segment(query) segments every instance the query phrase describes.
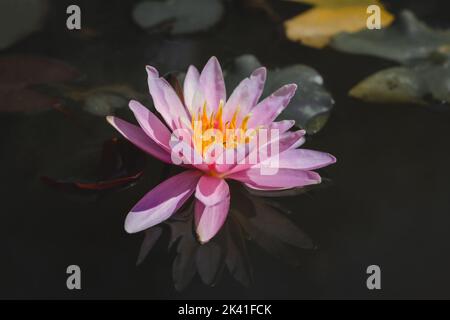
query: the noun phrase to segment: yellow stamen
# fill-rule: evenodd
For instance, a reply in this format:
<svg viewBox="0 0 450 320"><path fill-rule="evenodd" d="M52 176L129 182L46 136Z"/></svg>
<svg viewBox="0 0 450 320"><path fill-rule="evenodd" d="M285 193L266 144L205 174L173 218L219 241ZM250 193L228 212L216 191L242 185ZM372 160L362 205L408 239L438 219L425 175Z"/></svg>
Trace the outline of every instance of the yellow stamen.
<svg viewBox="0 0 450 320"><path fill-rule="evenodd" d="M246 116L245 116L242 122L241 127L242 130L246 131L248 122L250 118L251 115L249 114Z"/></svg>
<svg viewBox="0 0 450 320"><path fill-rule="evenodd" d="M230 121L228 121L224 124L223 114L224 102L221 100L216 113L212 112L208 115L206 102L204 103L201 111L197 114L192 114L191 124L194 131L193 143L195 148L203 155L211 145L219 143L226 148L235 148L241 144L250 142L254 135L246 135L249 120L251 116L250 114L246 115L238 126L239 113L240 111L239 106L234 113ZM218 130L217 138L215 135L205 135L205 132L210 129Z"/></svg>

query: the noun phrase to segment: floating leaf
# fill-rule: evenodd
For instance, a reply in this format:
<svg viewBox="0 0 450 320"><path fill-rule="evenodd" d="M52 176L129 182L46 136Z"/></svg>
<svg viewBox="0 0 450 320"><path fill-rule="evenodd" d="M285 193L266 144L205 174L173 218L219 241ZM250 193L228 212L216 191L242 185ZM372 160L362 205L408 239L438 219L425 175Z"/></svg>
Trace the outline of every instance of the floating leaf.
<svg viewBox="0 0 450 320"><path fill-rule="evenodd" d="M47 0L0 0L0 50L7 48L25 37L37 31L41 28L43 19L47 11Z"/></svg>
<svg viewBox="0 0 450 320"><path fill-rule="evenodd" d="M332 47L338 50L350 53L370 55L389 59L403 63L407 63L415 60L427 58L431 53L439 50L439 48L450 45L450 31L434 30L418 20L412 12L406 10L401 12L396 22L390 27L380 30L365 30L354 34L343 33L335 37L331 43Z"/></svg>
<svg viewBox="0 0 450 320"><path fill-rule="evenodd" d="M53 107L58 103L58 99L49 96L35 90L35 86L41 84L65 82L77 78L79 75L78 71L62 62L45 58L41 58L28 56L9 56L0 58L0 112L32 112L46 110Z"/></svg>
<svg viewBox="0 0 450 320"><path fill-rule="evenodd" d="M388 12L384 8L377 0L367 1L369 0L353 0L339 1L333 0L329 1L323 0L297 0L299 1L317 6L285 22L285 28L287 37L293 41L299 41L309 46L317 48L322 48L326 46L334 36L342 32L357 32L367 27L367 22L368 16L367 9L369 5L378 5L380 8L381 22L382 28L392 23L394 17Z"/></svg>
<svg viewBox="0 0 450 320"><path fill-rule="evenodd" d="M224 10L221 0L167 0L165 1L144 1L139 3L134 7L132 15L135 22L141 27L148 30L157 27L165 27L169 28L171 33L176 35L193 33L206 30L215 25L222 17Z"/></svg>
<svg viewBox="0 0 450 320"><path fill-rule="evenodd" d="M423 103L422 99L425 94L424 85L415 71L405 67L395 67L375 73L364 80L351 89L349 93L352 97L358 98L368 102L385 103L406 103L410 102L417 103Z"/></svg>
<svg viewBox="0 0 450 320"><path fill-rule="evenodd" d="M127 85L117 84L111 84L113 85L108 85L85 89L86 88L81 88L66 86L53 86L54 94L83 104L83 109L92 114L99 116L105 116L114 114L119 109L126 107L131 99L143 99L146 97Z"/></svg>
<svg viewBox="0 0 450 320"><path fill-rule="evenodd" d="M119 140L114 138L104 144L101 159L98 168L95 173L95 177L89 179L85 178L56 179L45 176L41 178L43 182L57 189L70 192L97 192L126 187L137 181L142 176L145 162L144 158L144 154L128 143L123 140Z"/></svg>
<svg viewBox="0 0 450 320"><path fill-rule="evenodd" d="M426 104L431 99L441 103L450 103L450 61L447 60L443 63L424 62L414 66L398 67L391 68L378 72L364 80L351 89L350 95L368 102L383 103L407 103Z"/></svg>
<svg viewBox="0 0 450 320"><path fill-rule="evenodd" d="M282 86L289 83L294 83L298 85L298 89L296 94L291 101L289 105L279 117L279 120L284 119L292 119L296 121L297 125L306 130L310 134L314 134L321 130L327 121L334 104L334 100L328 92L323 87L323 79L319 73L310 67L302 65L293 65L279 69L269 70L266 85L263 95L263 98L272 93ZM255 69L261 65L257 58L251 55L244 55L235 59L234 63L226 73L227 90L232 90L238 83L239 79L246 77Z"/></svg>

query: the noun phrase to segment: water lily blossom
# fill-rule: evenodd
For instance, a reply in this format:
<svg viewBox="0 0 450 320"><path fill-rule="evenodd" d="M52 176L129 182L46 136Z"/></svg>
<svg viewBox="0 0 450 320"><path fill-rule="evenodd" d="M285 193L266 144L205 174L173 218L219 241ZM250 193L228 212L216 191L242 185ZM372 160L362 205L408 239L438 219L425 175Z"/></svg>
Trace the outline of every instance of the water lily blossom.
<svg viewBox="0 0 450 320"><path fill-rule="evenodd" d="M187 170L166 180L145 195L130 211L125 222L125 230L130 233L139 232L169 219L194 193L195 197L195 219L196 231L200 242L205 243L215 236L225 222L230 207L230 192L227 180L234 180L244 183L247 187L262 190L280 190L320 183L322 178L314 171L337 161L330 154L299 148L305 140L303 130L290 131L295 121L274 121L287 106L298 88L295 84L285 85L271 95L259 102L266 78L266 68L259 68L241 82L227 100L223 74L218 60L213 56L200 73L193 65L189 67L184 82L183 91L180 95L158 72L154 67L146 66L149 90L156 110L164 122L137 101L130 101L129 106L136 118L138 126L112 116L107 117L108 122L133 144L165 163L181 165ZM268 174L262 169L272 166L276 163L276 170ZM267 133L262 144L258 139L262 132Z"/></svg>

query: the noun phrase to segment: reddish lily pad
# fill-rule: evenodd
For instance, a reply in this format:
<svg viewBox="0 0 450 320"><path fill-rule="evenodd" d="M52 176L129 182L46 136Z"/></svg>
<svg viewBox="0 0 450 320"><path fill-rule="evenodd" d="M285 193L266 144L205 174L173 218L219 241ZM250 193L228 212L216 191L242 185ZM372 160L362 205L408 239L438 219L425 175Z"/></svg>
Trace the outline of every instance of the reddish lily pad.
<svg viewBox="0 0 450 320"><path fill-rule="evenodd" d="M145 163L144 154L128 143L123 140L119 140L114 138L104 143L102 151L102 156L97 170L93 178L74 178L58 179L45 176L41 177L41 180L48 185L59 190L70 192L98 192L111 190L121 188L129 187L142 177Z"/></svg>
<svg viewBox="0 0 450 320"><path fill-rule="evenodd" d="M47 110L57 105L60 100L49 96L36 90L35 86L43 84L66 82L74 79L79 76L79 72L74 68L60 61L44 58L29 56L7 56L5 57L0 57L0 112L34 112Z"/></svg>

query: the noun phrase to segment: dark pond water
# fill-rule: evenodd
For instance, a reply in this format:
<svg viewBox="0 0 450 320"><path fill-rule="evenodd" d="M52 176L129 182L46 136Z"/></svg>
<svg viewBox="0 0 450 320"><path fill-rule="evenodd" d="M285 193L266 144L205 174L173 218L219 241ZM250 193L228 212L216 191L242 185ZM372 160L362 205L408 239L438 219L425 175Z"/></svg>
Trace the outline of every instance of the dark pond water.
<svg viewBox="0 0 450 320"><path fill-rule="evenodd" d="M241 54L252 53L269 68L301 63L313 67L323 75L326 87L337 101L325 129L307 139L307 148L328 151L338 158L338 163L320 172L332 182L323 187L302 195L273 200L290 211L288 218L311 238L318 248L312 251L300 250L293 258L298 266L273 256L254 241L246 242L245 260L251 264L254 281L246 288L224 270L214 288L203 284L198 274L182 292L175 290L172 272L176 251L167 249L169 238L166 225L162 236L142 264L135 266L143 235L127 235L122 227L125 215L133 204L171 172L156 160L146 157L144 175L134 186L112 192L75 194L52 188L41 180L42 176L70 178L95 167L96 159L89 155L99 153L104 140L117 135L103 118L85 113L74 118L56 110L30 114L0 112L2 181L1 185L0 264L0 298L190 298L194 299L227 298L239 299L252 298L450 298L450 179L450 109L441 106L429 108L409 105L378 105L365 103L347 97L348 90L364 77L394 64L386 60L340 53L331 49L315 50L285 40L281 24L269 19L265 13L244 7L237 1L228 4L225 18L213 29L196 35L173 37L158 33L149 34L136 27L130 17L133 1L91 1L52 1L44 30L29 37L0 54L13 56L28 54L59 59L77 68L84 76L84 86L91 87L113 84L125 84L146 95L145 64L152 64L165 72L185 70L189 64L202 65L214 54L225 65ZM395 13L401 8L411 8L419 18L434 26L450 26L444 1L390 1L390 9ZM76 2L82 7L83 23L89 30L81 34L65 29L66 6ZM66 287L66 267L72 264L80 265L82 272L82 291L69 291ZM366 286L366 268L374 263L382 269L382 291L369 291ZM297 15L304 7L290 3L272 1L275 10L284 19ZM244 200L236 196L234 205L245 214L249 214ZM226 232L236 236L235 219L228 222ZM256 214L269 214L271 210L259 206ZM117 112L124 117L131 117L125 109ZM82 108L75 103L68 108ZM206 273L211 272L206 261ZM262 220L267 225L271 220Z"/></svg>

